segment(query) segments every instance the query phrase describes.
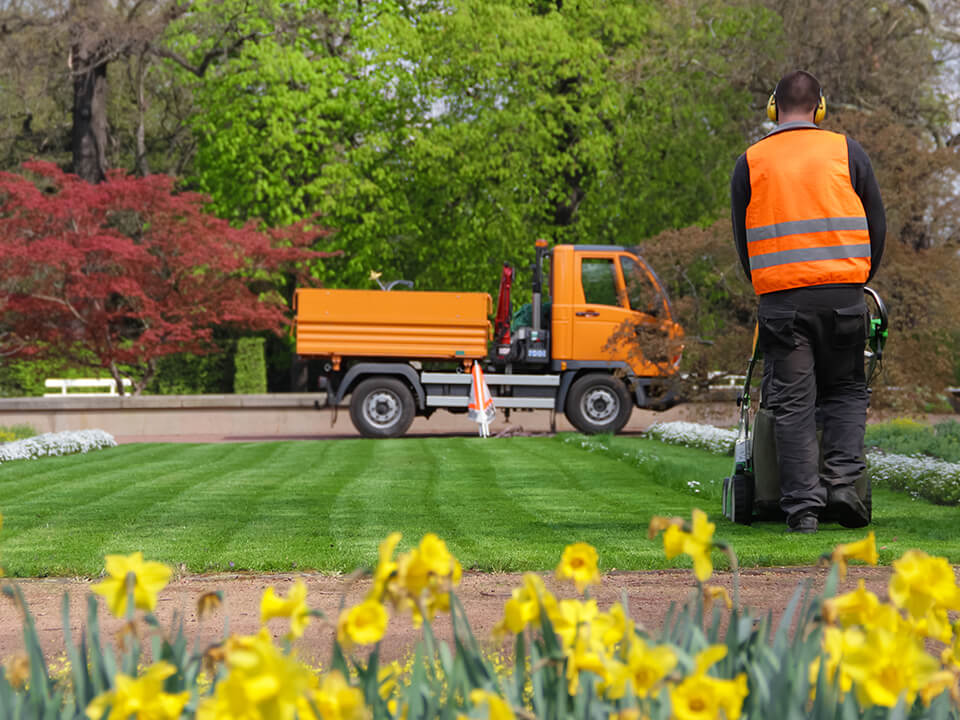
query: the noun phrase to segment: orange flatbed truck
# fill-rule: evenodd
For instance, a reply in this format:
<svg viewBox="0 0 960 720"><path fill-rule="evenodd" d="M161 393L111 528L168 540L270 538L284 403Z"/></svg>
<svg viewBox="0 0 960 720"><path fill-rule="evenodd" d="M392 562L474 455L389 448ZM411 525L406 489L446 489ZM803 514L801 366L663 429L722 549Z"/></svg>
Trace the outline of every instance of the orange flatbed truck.
<svg viewBox="0 0 960 720"><path fill-rule="evenodd" d="M491 323L492 301L487 293L319 289L298 289L295 298L296 351L300 356L321 361L320 388L327 390L327 405L338 406L349 394L351 418L358 431L366 437L397 437L405 433L416 415L429 417L437 408L466 413L469 400L472 362L481 362L496 408L506 411L538 409L564 413L575 428L586 433L617 433L627 423L634 407L664 406L670 404L669 381L679 363L682 329L675 323L667 294L653 270L636 252L620 246L558 245L550 248L545 241L537 241L532 273L532 301L528 313L511 318L512 267L504 266L495 321ZM653 362L623 343L611 345L610 337L627 320L668 340L673 356Z"/></svg>

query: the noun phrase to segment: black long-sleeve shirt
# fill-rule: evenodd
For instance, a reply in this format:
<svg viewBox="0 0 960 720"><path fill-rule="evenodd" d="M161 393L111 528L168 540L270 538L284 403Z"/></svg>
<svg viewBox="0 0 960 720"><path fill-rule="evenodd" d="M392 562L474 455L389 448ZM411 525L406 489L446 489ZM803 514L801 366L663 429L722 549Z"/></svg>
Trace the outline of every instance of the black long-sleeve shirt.
<svg viewBox="0 0 960 720"><path fill-rule="evenodd" d="M885 244L886 224L884 208L878 184L868 156L859 143L847 136L849 172L853 188L863 204L867 221L871 248L871 265L868 281L874 276L880 264ZM744 152L738 159L735 165L731 181L731 198L732 220L735 243L740 260L747 277L751 279L746 230L746 213L751 197L751 189L748 163ZM773 132L791 132L816 127L808 123L798 123L795 127L781 126Z"/></svg>

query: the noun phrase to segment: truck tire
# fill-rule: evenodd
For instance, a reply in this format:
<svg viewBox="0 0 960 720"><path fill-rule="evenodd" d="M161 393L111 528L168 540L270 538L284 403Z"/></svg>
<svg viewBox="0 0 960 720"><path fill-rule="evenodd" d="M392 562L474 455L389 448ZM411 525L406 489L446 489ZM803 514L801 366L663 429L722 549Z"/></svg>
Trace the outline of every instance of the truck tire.
<svg viewBox="0 0 960 720"><path fill-rule="evenodd" d="M572 425L581 432L587 434L609 433L614 434L620 431L630 418L633 408L633 400L625 384L618 379L606 374L593 373L578 378L571 387L567 399L565 413Z"/></svg>
<svg viewBox="0 0 960 720"><path fill-rule="evenodd" d="M389 438L402 436L409 428L413 421L415 413L414 399L409 389L401 380L390 377L373 377L361 381L354 389L351 395L350 410L351 419L355 427L365 438Z"/></svg>

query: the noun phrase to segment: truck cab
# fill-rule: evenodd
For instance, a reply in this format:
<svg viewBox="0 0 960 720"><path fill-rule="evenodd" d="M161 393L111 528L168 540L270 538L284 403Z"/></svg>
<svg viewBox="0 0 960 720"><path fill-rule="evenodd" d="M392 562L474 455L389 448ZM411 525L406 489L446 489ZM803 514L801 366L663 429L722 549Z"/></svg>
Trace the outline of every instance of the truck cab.
<svg viewBox="0 0 960 720"><path fill-rule="evenodd" d="M635 251L619 246L597 245L560 245L537 255L533 274L547 274L549 293L544 299L536 290L536 279L530 327L511 328L512 353L500 347L492 356L501 365L535 366L546 363L554 371L593 367L597 363L622 367L636 377L661 378L675 372L680 360L682 329L674 322L672 309L664 289L654 271ZM661 337L661 348L642 347L643 342L631 343L631 332ZM674 352L665 355L666 345Z"/></svg>

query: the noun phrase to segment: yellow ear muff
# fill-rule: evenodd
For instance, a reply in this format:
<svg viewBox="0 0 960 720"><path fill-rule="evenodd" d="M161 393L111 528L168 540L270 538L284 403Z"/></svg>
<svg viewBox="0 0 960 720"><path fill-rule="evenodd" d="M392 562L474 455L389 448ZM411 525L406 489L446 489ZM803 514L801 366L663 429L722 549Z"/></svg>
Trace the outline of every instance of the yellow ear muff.
<svg viewBox="0 0 960 720"><path fill-rule="evenodd" d="M776 103L776 94L775 92L770 95L766 108L767 116L771 122L776 122L778 118L778 113Z"/></svg>
<svg viewBox="0 0 960 720"><path fill-rule="evenodd" d="M826 103L825 98L821 92L814 116L814 124L820 124L824 118L826 114Z"/></svg>

